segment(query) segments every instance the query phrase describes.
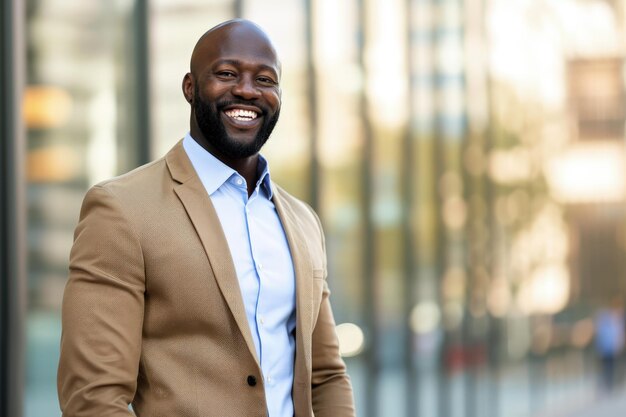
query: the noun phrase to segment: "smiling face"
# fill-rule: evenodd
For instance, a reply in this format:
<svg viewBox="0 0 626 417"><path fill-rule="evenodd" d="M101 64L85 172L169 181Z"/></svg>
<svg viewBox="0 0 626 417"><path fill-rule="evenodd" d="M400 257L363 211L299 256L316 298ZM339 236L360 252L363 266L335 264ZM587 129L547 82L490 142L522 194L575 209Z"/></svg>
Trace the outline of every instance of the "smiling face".
<svg viewBox="0 0 626 417"><path fill-rule="evenodd" d="M219 26L209 31L201 38L193 52L191 63L191 72L186 75L183 81L183 93L192 106L191 123L191 134L202 146L221 159L241 159L256 155L269 137L279 117L281 103L279 82L280 66L275 51L266 35L253 23L246 21L232 21Z"/></svg>

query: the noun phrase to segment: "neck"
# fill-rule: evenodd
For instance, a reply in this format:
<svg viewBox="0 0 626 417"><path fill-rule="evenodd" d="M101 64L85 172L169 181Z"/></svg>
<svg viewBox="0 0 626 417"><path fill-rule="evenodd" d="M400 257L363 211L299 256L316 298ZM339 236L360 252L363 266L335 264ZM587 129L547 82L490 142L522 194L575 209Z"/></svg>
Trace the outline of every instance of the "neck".
<svg viewBox="0 0 626 417"><path fill-rule="evenodd" d="M240 158L230 158L222 153L208 142L199 130L197 131L192 127L190 134L192 138L202 147L226 165L234 170L246 180L248 191L248 197L252 194L258 179L257 170L259 157L258 153L248 157Z"/></svg>
<svg viewBox="0 0 626 417"><path fill-rule="evenodd" d="M254 190L257 180L257 169L259 156L256 154L250 157L241 159L224 159L214 154L222 162L236 171L246 180L248 195L249 197Z"/></svg>

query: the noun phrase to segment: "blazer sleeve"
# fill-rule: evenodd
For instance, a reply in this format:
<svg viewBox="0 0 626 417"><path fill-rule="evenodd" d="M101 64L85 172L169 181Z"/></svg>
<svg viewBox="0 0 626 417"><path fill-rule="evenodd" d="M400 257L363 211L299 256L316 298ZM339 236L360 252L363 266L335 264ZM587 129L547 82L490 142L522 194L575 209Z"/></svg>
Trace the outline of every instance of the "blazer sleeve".
<svg viewBox="0 0 626 417"><path fill-rule="evenodd" d="M63 299L61 350L57 381L60 405L65 417L99 416L133 416L128 406L135 394L137 377L140 358L145 286L143 256L139 240L130 223L124 215L121 204L111 191L102 186L96 186L86 193L70 256L70 272Z"/></svg>
<svg viewBox="0 0 626 417"><path fill-rule="evenodd" d="M312 336L312 405L315 417L352 417L356 415L350 378L347 374L345 364L340 355L338 340L335 329L335 323L329 298L330 292L326 281L324 279L321 305ZM323 247L325 255L325 245L323 231L317 215L313 213L319 227Z"/></svg>

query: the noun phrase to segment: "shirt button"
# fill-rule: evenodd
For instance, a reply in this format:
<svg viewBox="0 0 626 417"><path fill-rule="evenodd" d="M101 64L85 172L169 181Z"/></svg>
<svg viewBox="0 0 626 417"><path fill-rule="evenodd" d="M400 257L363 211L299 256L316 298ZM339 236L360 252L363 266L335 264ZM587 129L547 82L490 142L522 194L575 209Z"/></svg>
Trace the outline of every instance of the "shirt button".
<svg viewBox="0 0 626 417"><path fill-rule="evenodd" d="M263 325L264 325L265 322L263 317L260 317L259 320L260 324Z"/></svg>
<svg viewBox="0 0 626 417"><path fill-rule="evenodd" d="M258 269L261 270L263 269L263 265L260 263L256 264L258 265Z"/></svg>
<svg viewBox="0 0 626 417"><path fill-rule="evenodd" d="M242 185L243 184L243 180L241 178L237 178L236 180L236 184L238 185Z"/></svg>
<svg viewBox="0 0 626 417"><path fill-rule="evenodd" d="M257 381L255 376L251 375L250 374L247 378L247 381L248 385L252 387L256 385Z"/></svg>
<svg viewBox="0 0 626 417"><path fill-rule="evenodd" d="M272 380L271 376L267 376L266 381L267 379L267 381L269 385L272 381Z"/></svg>

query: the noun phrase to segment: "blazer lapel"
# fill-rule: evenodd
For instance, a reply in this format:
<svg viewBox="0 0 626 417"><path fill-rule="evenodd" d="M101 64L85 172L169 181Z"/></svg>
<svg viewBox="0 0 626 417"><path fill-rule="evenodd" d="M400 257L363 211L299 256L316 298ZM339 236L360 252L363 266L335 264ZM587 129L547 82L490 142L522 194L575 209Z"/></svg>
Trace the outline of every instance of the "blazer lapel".
<svg viewBox="0 0 626 417"><path fill-rule="evenodd" d="M180 140L166 156L166 161L173 179L177 182L174 190L184 207L201 241L212 268L214 276L252 355L259 362L247 319L238 280L227 241L217 214L213 205L185 152Z"/></svg>
<svg viewBox="0 0 626 417"><path fill-rule="evenodd" d="M299 372L305 372L300 377L305 381L310 381L311 375L311 356L313 312L312 293L313 278L311 261L306 244L307 237L300 228L297 217L290 206L282 197L279 191L273 186L273 200L286 235L290 249L296 278L296 380ZM298 366L303 366L303 369L298 369ZM304 361L299 363L299 359Z"/></svg>

